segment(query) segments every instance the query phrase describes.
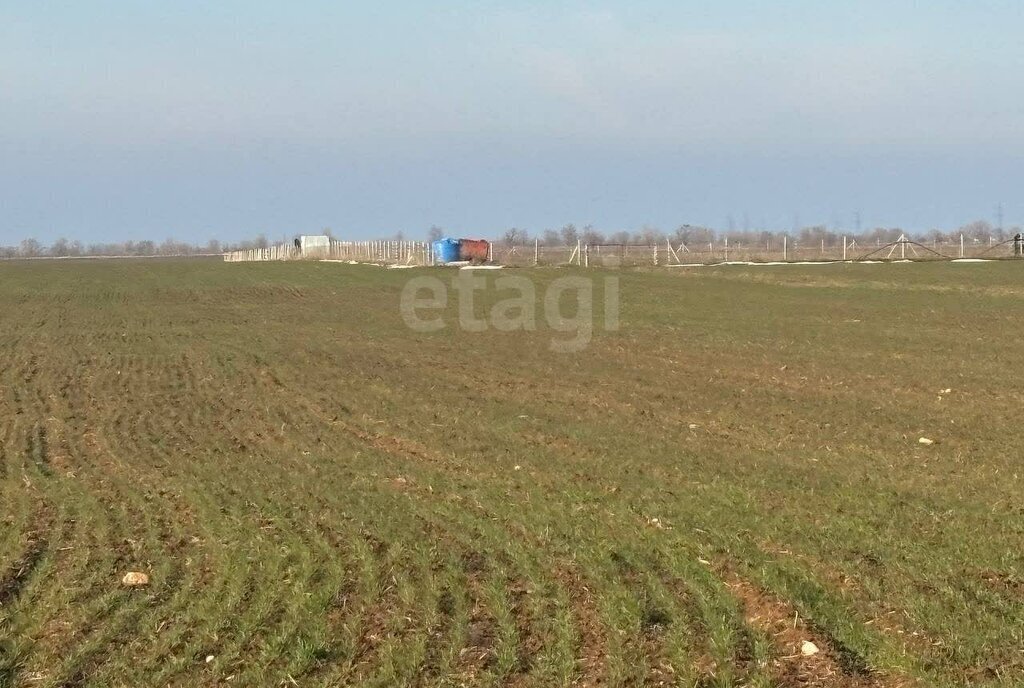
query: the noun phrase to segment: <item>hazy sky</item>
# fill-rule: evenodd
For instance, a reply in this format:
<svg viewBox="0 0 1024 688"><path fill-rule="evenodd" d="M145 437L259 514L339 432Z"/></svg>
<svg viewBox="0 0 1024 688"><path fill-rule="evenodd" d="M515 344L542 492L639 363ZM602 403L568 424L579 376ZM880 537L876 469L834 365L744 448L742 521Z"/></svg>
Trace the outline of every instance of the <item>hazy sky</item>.
<svg viewBox="0 0 1024 688"><path fill-rule="evenodd" d="M820 223L849 228L860 210L863 226L953 227L977 218L993 219L1002 202L1007 224L1024 221L1024 3L1008 0L717 2L412 2L116 0L0 0L0 244L31 236L47 241L62 235L87 241L130 238L237 239L264 232L273 237L330 227L340 236L422 235L434 223L464 234L494 234L513 225L535 231L571 222L612 230L651 224L667 230L683 223L774 229Z"/></svg>

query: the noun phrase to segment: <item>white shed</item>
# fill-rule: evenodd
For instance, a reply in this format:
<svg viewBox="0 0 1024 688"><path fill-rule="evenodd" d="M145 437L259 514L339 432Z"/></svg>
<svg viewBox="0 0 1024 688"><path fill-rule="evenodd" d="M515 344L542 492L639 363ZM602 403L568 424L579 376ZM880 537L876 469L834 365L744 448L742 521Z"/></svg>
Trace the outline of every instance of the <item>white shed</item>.
<svg viewBox="0 0 1024 688"><path fill-rule="evenodd" d="M300 235L298 238L299 247L303 255L315 253L324 253L328 251L330 246L330 237L326 235Z"/></svg>

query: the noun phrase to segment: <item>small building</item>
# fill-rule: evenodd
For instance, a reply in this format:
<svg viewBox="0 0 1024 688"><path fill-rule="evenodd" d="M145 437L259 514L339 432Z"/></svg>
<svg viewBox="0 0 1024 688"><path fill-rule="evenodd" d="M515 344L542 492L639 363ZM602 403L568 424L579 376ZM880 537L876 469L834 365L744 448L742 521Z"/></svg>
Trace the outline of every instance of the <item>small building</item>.
<svg viewBox="0 0 1024 688"><path fill-rule="evenodd" d="M296 246L300 250L303 255L312 255L325 253L329 252L331 239L326 235L301 235L295 240Z"/></svg>

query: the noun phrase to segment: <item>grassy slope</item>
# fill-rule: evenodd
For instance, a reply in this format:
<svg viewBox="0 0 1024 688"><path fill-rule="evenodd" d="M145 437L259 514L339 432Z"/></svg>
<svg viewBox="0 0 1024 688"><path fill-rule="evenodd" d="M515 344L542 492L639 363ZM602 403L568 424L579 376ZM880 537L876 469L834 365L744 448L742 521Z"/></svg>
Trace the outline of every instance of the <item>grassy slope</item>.
<svg viewBox="0 0 1024 688"><path fill-rule="evenodd" d="M413 272L338 265L108 262L0 265L0 604L0 685L196 685L232 678L234 685L493 685L638 684L773 685L1015 685L1024 679L1024 613L1018 369L1023 293L1018 264L736 268L621 273L622 326L574 356L550 353L551 332L413 333L401 323L397 294ZM143 592L123 590L118 581L127 570L148 570L154 584ZM565 271L519 271L542 286ZM795 656L808 638L824 650L810 660Z"/></svg>

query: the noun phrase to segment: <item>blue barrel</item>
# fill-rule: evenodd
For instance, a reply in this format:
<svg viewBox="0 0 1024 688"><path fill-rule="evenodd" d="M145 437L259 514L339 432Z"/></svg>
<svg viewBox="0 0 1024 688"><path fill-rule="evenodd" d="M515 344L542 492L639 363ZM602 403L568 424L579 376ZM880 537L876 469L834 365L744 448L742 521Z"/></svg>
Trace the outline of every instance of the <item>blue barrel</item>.
<svg viewBox="0 0 1024 688"><path fill-rule="evenodd" d="M459 240L446 237L433 242L433 253L435 262L442 263L454 262L459 260Z"/></svg>

